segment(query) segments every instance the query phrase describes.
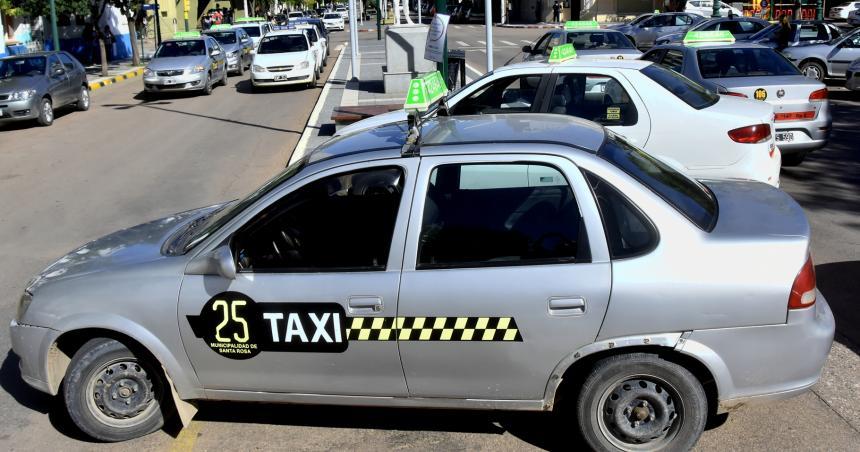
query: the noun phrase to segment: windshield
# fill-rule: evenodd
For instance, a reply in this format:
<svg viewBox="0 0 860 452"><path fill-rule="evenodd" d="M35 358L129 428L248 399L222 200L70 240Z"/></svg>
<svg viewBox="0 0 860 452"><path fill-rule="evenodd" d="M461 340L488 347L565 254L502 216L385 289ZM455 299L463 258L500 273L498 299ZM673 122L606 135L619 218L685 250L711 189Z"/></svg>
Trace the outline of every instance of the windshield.
<svg viewBox="0 0 860 452"><path fill-rule="evenodd" d="M783 56L770 48L721 48L717 49L698 50L697 55L700 72L703 78L728 78L741 77L801 75L798 69Z"/></svg>
<svg viewBox="0 0 860 452"><path fill-rule="evenodd" d="M576 51L585 50L601 50L624 49L633 49L634 47L626 37L621 32L593 31L585 32L567 32L566 42L573 44Z"/></svg>
<svg viewBox="0 0 860 452"><path fill-rule="evenodd" d="M255 25L256 26L246 26L242 27L250 37L260 37L261 34L260 27Z"/></svg>
<svg viewBox="0 0 860 452"><path fill-rule="evenodd" d="M290 13L288 17L292 17L290 18L297 17L303 17L303 13L297 12L299 13Z"/></svg>
<svg viewBox="0 0 860 452"><path fill-rule="evenodd" d="M716 223L718 209L716 200L710 191L700 183L673 169L658 159L626 142L622 137L606 130L607 138L597 154L634 178L654 192L700 228L705 231L710 231Z"/></svg>
<svg viewBox="0 0 860 452"><path fill-rule="evenodd" d="M652 80L695 109L701 109L715 104L719 99L718 95L699 84L680 74L656 64L651 64L640 71Z"/></svg>
<svg viewBox="0 0 860 452"><path fill-rule="evenodd" d="M303 52L308 50L308 44L307 39L302 35L292 34L290 35L283 35L267 36L262 39L258 51L259 54L269 54L295 52Z"/></svg>
<svg viewBox="0 0 860 452"><path fill-rule="evenodd" d="M307 158L302 158L291 165L241 200L230 202L206 216L198 219L189 224L184 232L178 236L170 247L173 253L178 250L184 254L220 228L245 209L265 196L294 176L306 166Z"/></svg>
<svg viewBox="0 0 860 452"><path fill-rule="evenodd" d="M205 55L205 43L201 40L186 40L184 41L167 41L162 44L155 53L154 58L182 57L189 56L200 56Z"/></svg>
<svg viewBox="0 0 860 452"><path fill-rule="evenodd" d="M332 13L327 13L329 14L325 14L324 18L327 19L339 19L342 17L338 14Z"/></svg>
<svg viewBox="0 0 860 452"><path fill-rule="evenodd" d="M42 56L36 57L29 57L5 59L0 60L0 79L28 76L45 75L46 58Z"/></svg>
<svg viewBox="0 0 860 452"><path fill-rule="evenodd" d="M218 42L222 44L235 44L237 41L236 32L230 31L226 31L222 32L207 32L206 34L214 38Z"/></svg>

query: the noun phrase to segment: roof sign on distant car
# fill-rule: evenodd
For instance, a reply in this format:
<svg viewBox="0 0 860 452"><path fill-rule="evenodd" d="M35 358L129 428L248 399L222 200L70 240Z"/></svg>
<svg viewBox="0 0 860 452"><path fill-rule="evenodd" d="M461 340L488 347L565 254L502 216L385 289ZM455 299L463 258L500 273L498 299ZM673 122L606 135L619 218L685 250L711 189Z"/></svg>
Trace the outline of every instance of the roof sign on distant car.
<svg viewBox="0 0 860 452"><path fill-rule="evenodd" d="M217 24L210 27L209 30L232 30L232 26L228 24Z"/></svg>
<svg viewBox="0 0 860 452"><path fill-rule="evenodd" d="M694 43L717 42L735 43L735 39L731 32L727 30L721 30L719 31L690 31L684 36L683 43L686 44Z"/></svg>
<svg viewBox="0 0 860 452"><path fill-rule="evenodd" d="M202 36L201 35L199 31L188 31L186 32L177 32L174 34L174 38L177 39L200 38Z"/></svg>
<svg viewBox="0 0 860 452"><path fill-rule="evenodd" d="M442 98L447 91L447 87L439 71L435 71L411 80L404 106L404 110L417 110L422 111L427 110L432 103Z"/></svg>
<svg viewBox="0 0 860 452"><path fill-rule="evenodd" d="M596 21L566 21L564 25L564 29L568 30L581 29L587 29L600 28L600 24Z"/></svg>
<svg viewBox="0 0 860 452"><path fill-rule="evenodd" d="M264 18L260 17L242 17L244 18L239 18L235 20L235 23L240 23L259 22L264 22L265 20Z"/></svg>
<svg viewBox="0 0 860 452"><path fill-rule="evenodd" d="M554 47L551 52L548 61L550 63L559 63L571 59L576 58L577 54L573 44L562 44Z"/></svg>

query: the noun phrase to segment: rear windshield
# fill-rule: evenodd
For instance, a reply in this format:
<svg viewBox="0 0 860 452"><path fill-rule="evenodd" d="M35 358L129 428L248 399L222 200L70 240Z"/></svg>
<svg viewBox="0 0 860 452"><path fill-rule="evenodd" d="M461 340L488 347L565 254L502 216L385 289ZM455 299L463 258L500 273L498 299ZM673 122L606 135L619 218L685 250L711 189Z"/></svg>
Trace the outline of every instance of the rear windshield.
<svg viewBox="0 0 860 452"><path fill-rule="evenodd" d="M240 27L245 30L248 35L252 37L258 37L261 35L261 31L259 26L255 25L251 26L246 26Z"/></svg>
<svg viewBox="0 0 860 452"><path fill-rule="evenodd" d="M646 186L662 198L701 229L705 231L711 231L716 222L718 208L716 200L710 191L700 183L673 169L656 158L631 145L619 136L607 130L607 139L597 154L622 170Z"/></svg>
<svg viewBox="0 0 860 452"><path fill-rule="evenodd" d="M236 32L232 31L225 31L221 32L206 32L206 34L213 37L217 41L221 44L235 44L237 41Z"/></svg>
<svg viewBox="0 0 860 452"><path fill-rule="evenodd" d="M656 64L651 64L641 70L642 73L657 83L677 97L695 109L701 109L715 104L719 99L718 95L686 77Z"/></svg>
<svg viewBox="0 0 860 452"><path fill-rule="evenodd" d="M725 78L740 77L801 75L798 69L784 57L773 49L767 48L721 48L717 49L702 49L697 52L698 65L703 78Z"/></svg>
<svg viewBox="0 0 860 452"><path fill-rule="evenodd" d="M602 50L625 49L633 49L634 47L630 41L622 34L618 32L596 31L598 32L587 31L583 32L567 32L566 42L573 44L576 50Z"/></svg>
<svg viewBox="0 0 860 452"><path fill-rule="evenodd" d="M308 42L304 35L276 35L274 36L267 36L262 39L258 51L259 54L286 53L291 52L302 52L308 50Z"/></svg>
<svg viewBox="0 0 860 452"><path fill-rule="evenodd" d="M325 14L324 17L326 19L337 19L341 18L341 16L340 14L332 13L327 13L329 14Z"/></svg>

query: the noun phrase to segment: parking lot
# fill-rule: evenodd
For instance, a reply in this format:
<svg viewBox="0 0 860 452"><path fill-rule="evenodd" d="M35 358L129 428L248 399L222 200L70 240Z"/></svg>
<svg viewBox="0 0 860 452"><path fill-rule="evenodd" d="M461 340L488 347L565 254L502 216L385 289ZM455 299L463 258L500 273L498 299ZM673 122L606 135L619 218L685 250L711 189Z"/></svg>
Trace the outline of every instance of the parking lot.
<svg viewBox="0 0 860 452"><path fill-rule="evenodd" d="M80 244L116 230L174 213L242 196L285 167L322 89L286 89L251 93L248 76L234 77L208 97L174 95L151 101L143 100L139 78L94 92L89 113L60 113L50 129L20 125L0 127L0 308L0 320L5 326L14 316L19 297L28 279L54 260ZM31 389L19 378L17 357L11 352L8 334L0 335L0 351L5 357L0 370L0 448L7 450L161 450L260 449L329 450L333 449L488 450L565 449L580 445L575 426L561 424L547 414L323 407L205 402L191 425L180 433L169 430L117 445L94 444L81 436L63 413L62 402ZM813 230L812 250L819 287L833 309L837 323L837 337L820 383L803 396L775 404L747 406L713 420L698 445L700 450L857 450L860 434L860 260L860 93L849 92L835 82L830 84L830 100L833 110L833 135L827 147L812 153L800 167L783 169L781 187L803 206ZM452 28L451 46L467 49L470 78L484 71L483 53L478 49L484 30L477 25ZM524 42L533 41L542 31L496 29L496 66L514 57ZM346 39L346 33L336 34L331 47L336 50ZM329 62L339 55L333 49Z"/></svg>

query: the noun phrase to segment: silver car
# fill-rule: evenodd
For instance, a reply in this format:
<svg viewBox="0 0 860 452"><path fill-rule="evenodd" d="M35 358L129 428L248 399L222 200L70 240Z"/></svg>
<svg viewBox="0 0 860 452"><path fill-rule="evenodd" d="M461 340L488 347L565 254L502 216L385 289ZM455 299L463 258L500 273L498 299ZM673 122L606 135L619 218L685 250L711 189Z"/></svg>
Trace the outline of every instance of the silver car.
<svg viewBox="0 0 860 452"><path fill-rule="evenodd" d="M250 67L253 58L254 44L243 28L234 28L229 25L216 25L202 33L205 35L210 36L219 43L226 55L227 65L227 70L240 76L244 74L245 69Z"/></svg>
<svg viewBox="0 0 860 452"><path fill-rule="evenodd" d="M857 91L860 90L860 57L851 64L846 72L846 86L848 89Z"/></svg>
<svg viewBox="0 0 860 452"><path fill-rule="evenodd" d="M77 110L84 111L88 110L90 105L90 92L84 67L72 56L65 52L40 52L0 59L0 125L18 121L35 120L39 125L50 126L54 119L54 109L72 104Z"/></svg>
<svg viewBox="0 0 860 452"><path fill-rule="evenodd" d="M149 94L180 91L197 91L210 95L215 85L226 85L227 77L227 59L224 51L217 41L210 36L203 36L195 32L188 32L188 34L178 34L174 39L166 40L159 46L151 60L144 70L143 79L145 93Z"/></svg>
<svg viewBox="0 0 860 452"><path fill-rule="evenodd" d="M544 60L548 58L553 48L559 45L568 44L573 44L578 58L591 59L638 59L642 54L625 35L620 32L613 30L593 28L595 29L554 30L548 32L532 45L522 47L522 61Z"/></svg>
<svg viewBox="0 0 860 452"><path fill-rule="evenodd" d="M826 43L784 49L783 53L787 58L799 67L802 73L808 77L821 81L829 77L844 78L848 67L853 61L860 57L860 29L856 29L851 32L831 41Z"/></svg>
<svg viewBox="0 0 860 452"><path fill-rule="evenodd" d="M686 31L696 24L706 19L696 14L672 12L666 13L655 14L641 21L617 26L613 29L625 34L637 48L649 48L655 45L655 41L662 36Z"/></svg>
<svg viewBox="0 0 860 452"><path fill-rule="evenodd" d="M28 284L10 329L23 380L43 392L63 395L71 418L88 436L107 441L125 440L157 430L170 412L189 422L197 399L387 406L549 411L569 402L572 417L593 449L691 449L704 429L708 413L748 402L783 399L805 391L817 382L834 336L834 317L816 286L810 251L810 227L799 205L779 189L751 181L693 181L592 122L560 115L489 115L428 120L416 135L399 123L332 139L241 200L185 212L115 233L82 246L49 266Z"/></svg>

